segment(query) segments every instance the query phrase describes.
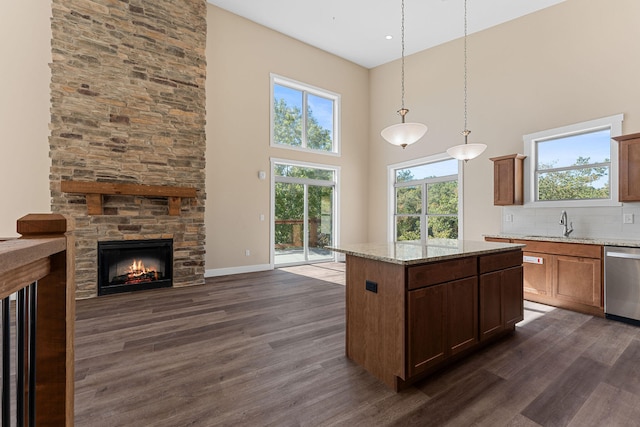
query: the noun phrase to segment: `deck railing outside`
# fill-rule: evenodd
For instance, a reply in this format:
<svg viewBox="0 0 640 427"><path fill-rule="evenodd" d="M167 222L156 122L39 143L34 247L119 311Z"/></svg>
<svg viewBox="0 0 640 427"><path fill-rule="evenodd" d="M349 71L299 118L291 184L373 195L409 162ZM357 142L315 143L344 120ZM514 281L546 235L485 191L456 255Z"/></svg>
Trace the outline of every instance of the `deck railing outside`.
<svg viewBox="0 0 640 427"><path fill-rule="evenodd" d="M73 349L75 310L75 297L73 289L73 244L67 235L67 221L63 216L54 214L30 214L17 221L17 229L22 238L0 241L0 288L2 336L2 397L1 416L2 426L74 426L74 353Z"/></svg>

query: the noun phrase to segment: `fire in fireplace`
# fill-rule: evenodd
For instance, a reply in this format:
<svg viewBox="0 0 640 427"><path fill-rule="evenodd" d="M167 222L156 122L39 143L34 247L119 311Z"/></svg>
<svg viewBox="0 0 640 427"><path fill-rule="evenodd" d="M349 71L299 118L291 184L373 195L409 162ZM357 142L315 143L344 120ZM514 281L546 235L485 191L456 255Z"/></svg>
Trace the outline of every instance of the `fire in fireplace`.
<svg viewBox="0 0 640 427"><path fill-rule="evenodd" d="M98 296L140 290L167 287L172 287L173 244L171 239L149 239L145 240L131 240L98 242Z"/></svg>

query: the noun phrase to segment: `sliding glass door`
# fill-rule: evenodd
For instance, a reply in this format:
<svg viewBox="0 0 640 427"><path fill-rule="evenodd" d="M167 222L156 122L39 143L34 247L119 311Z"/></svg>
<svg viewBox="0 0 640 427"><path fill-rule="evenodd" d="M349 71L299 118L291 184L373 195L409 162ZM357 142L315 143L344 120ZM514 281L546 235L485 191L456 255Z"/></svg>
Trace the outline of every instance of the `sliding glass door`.
<svg viewBox="0 0 640 427"><path fill-rule="evenodd" d="M326 248L334 243L335 223L335 170L281 163L274 163L273 172L274 180L273 203L274 217L273 230L274 242L273 253L274 265L281 266L334 260L333 253Z"/></svg>

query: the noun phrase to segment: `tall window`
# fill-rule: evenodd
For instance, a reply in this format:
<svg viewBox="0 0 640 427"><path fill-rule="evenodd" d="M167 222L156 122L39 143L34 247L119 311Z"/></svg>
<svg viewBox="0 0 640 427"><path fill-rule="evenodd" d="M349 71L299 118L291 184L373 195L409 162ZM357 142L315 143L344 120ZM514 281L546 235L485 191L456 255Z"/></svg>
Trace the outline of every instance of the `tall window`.
<svg viewBox="0 0 640 427"><path fill-rule="evenodd" d="M459 239L459 210L458 161L450 158L444 159L439 156L426 162L409 165L398 165L390 167L393 178L393 235L395 241L411 241L425 243L430 240L439 239Z"/></svg>
<svg viewBox="0 0 640 427"><path fill-rule="evenodd" d="M337 154L339 150L338 138L339 132L339 119L340 95L279 76L271 75L272 102L271 125L271 145L277 147L311 151L322 153Z"/></svg>
<svg viewBox="0 0 640 427"><path fill-rule="evenodd" d="M529 155L530 179L531 177L529 202L550 205L564 205L568 203L589 204L613 203L617 201L617 154L617 146L610 139L622 121L621 115L607 118L583 123L567 127L555 129L525 136L525 145Z"/></svg>

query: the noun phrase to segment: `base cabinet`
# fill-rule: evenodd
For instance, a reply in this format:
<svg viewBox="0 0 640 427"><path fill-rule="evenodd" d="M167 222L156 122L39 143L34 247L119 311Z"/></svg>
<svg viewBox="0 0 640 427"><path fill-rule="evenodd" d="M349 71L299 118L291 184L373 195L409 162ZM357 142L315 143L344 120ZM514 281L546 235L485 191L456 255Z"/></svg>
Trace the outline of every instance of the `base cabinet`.
<svg viewBox="0 0 640 427"><path fill-rule="evenodd" d="M553 280L554 298L560 299L567 302L595 307L603 307L602 295L602 259L566 256L556 256L554 264L555 272Z"/></svg>
<svg viewBox="0 0 640 427"><path fill-rule="evenodd" d="M524 261L523 265L524 275L523 284L525 294L532 295L536 295L544 297L552 297L552 260L553 256L548 254L543 253L529 252L525 251L523 254Z"/></svg>
<svg viewBox="0 0 640 427"><path fill-rule="evenodd" d="M422 372L434 365L442 362L447 356L446 330L447 284L431 286L409 292L408 299L408 330L409 376L413 376Z"/></svg>
<svg viewBox="0 0 640 427"><path fill-rule="evenodd" d="M529 240L486 238L487 241L510 242L528 245L524 248L523 257L523 275L524 299L593 315L604 317L603 272L603 247L599 245Z"/></svg>
<svg viewBox="0 0 640 427"><path fill-rule="evenodd" d="M442 362L449 357L476 345L478 341L478 289L476 276L443 284L431 286L408 292L408 334L409 376L417 375Z"/></svg>
<svg viewBox="0 0 640 427"><path fill-rule="evenodd" d="M484 341L506 330L513 329L516 323L523 320L523 268L517 264L502 270L489 272L481 275L479 283L480 329L480 341Z"/></svg>

